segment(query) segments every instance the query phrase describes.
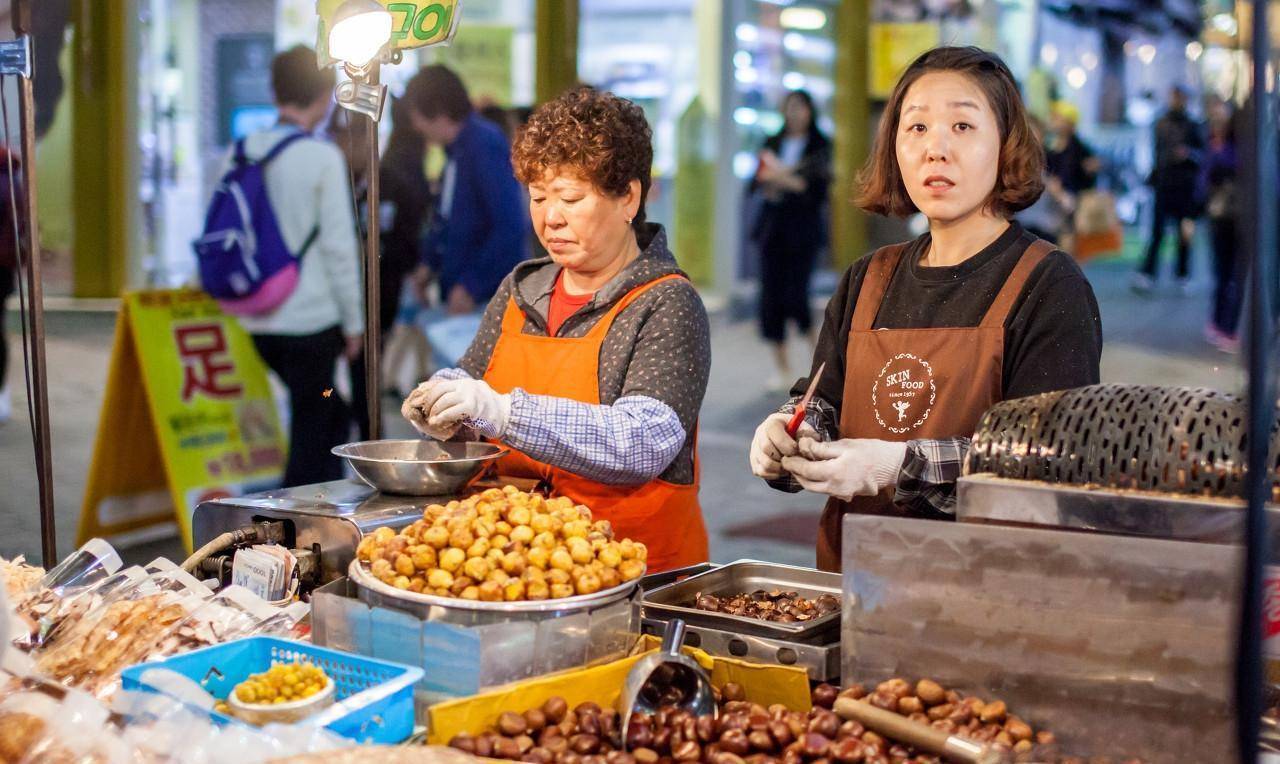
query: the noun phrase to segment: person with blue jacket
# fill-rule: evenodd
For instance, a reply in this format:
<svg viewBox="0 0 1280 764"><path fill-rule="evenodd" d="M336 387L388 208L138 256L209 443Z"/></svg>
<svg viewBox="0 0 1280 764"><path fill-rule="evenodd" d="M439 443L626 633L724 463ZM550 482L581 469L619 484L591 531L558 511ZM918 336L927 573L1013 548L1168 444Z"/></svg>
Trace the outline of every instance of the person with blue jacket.
<svg viewBox="0 0 1280 764"><path fill-rule="evenodd" d="M527 258L528 224L524 198L513 172L508 141L500 129L478 115L459 76L444 65L423 67L407 84L403 98L412 124L428 143L442 146L447 156L434 211L422 245L422 263L437 280L445 309L451 316L475 312L488 303L511 268Z"/></svg>

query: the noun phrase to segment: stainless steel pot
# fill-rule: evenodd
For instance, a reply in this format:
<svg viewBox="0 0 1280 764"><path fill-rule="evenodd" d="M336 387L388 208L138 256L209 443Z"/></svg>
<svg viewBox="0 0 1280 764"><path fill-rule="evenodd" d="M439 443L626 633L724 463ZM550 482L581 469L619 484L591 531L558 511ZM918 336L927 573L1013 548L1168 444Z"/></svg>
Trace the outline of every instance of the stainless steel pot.
<svg viewBox="0 0 1280 764"><path fill-rule="evenodd" d="M385 586L354 560L340 592L318 591L312 606L317 643L422 667L426 673L419 695L427 704L475 694L488 689L536 676L618 659L628 654L639 637L639 579L592 595L532 602L484 603L412 593Z"/></svg>

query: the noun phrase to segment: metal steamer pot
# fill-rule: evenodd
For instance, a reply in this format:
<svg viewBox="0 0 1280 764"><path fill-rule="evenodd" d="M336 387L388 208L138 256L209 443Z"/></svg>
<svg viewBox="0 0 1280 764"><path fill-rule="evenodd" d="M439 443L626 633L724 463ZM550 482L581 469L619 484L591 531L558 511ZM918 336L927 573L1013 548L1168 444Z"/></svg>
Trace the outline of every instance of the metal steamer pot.
<svg viewBox="0 0 1280 764"><path fill-rule="evenodd" d="M348 572L352 596L362 604L350 603L371 612L375 631L379 622L395 623L403 638L415 643L408 648L420 659L410 663L427 668L426 695L432 701L476 693L495 686L553 672L615 660L628 654L639 635L639 578L619 586L592 594L554 600L509 602L479 602L397 590L373 577L358 560L351 562Z"/></svg>

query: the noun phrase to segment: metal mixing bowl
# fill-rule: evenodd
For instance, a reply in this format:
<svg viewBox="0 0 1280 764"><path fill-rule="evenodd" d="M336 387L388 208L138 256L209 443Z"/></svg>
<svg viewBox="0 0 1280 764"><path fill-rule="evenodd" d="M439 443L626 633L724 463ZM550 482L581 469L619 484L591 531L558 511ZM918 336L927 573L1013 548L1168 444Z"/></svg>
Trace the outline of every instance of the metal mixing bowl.
<svg viewBox="0 0 1280 764"><path fill-rule="evenodd" d="M346 460L366 483L384 493L419 496L451 495L459 492L480 476L484 468L508 452L508 448L484 442L441 442L414 439L410 440L379 440L350 443L334 447L331 452Z"/></svg>

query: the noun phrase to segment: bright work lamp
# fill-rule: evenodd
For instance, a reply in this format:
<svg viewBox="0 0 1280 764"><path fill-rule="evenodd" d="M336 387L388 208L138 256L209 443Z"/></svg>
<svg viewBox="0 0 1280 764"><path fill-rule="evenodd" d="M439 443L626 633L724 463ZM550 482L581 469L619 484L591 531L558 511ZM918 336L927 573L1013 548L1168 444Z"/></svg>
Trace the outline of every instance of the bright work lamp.
<svg viewBox="0 0 1280 764"><path fill-rule="evenodd" d="M354 68L363 68L378 55L382 48L391 39L392 25L392 15L376 0L346 0L335 13L328 38L329 54Z"/></svg>

